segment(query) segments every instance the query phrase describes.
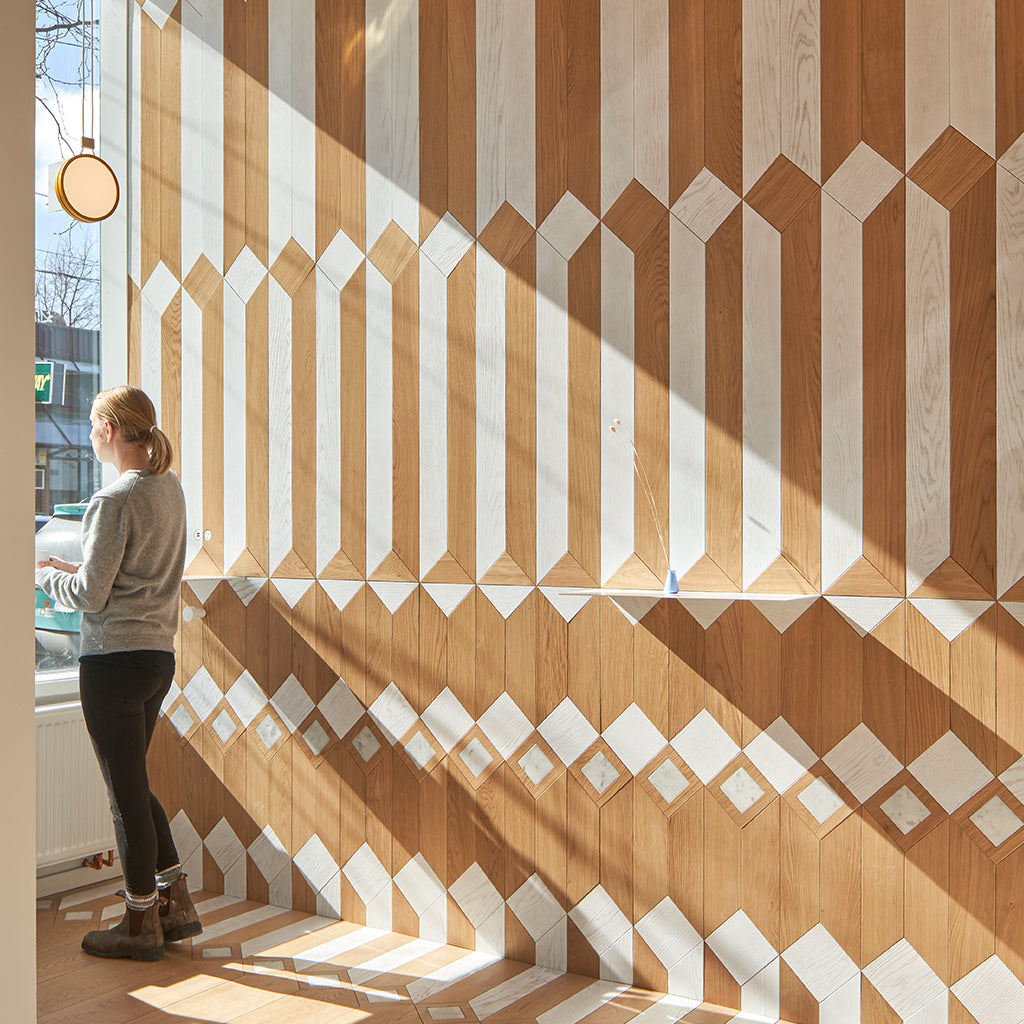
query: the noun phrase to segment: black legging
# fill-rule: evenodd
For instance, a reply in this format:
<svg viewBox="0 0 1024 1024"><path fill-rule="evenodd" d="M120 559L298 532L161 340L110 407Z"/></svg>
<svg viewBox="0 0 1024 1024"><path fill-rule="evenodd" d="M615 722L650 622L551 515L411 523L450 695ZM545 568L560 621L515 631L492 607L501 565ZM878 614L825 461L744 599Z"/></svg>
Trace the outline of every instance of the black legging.
<svg viewBox="0 0 1024 1024"><path fill-rule="evenodd" d="M80 692L84 717L109 795L117 844L126 886L130 896L143 897L155 891L155 874L179 863L165 811L149 789L146 755L162 704L172 682L176 663L173 653L147 650L83 656L80 660Z"/></svg>

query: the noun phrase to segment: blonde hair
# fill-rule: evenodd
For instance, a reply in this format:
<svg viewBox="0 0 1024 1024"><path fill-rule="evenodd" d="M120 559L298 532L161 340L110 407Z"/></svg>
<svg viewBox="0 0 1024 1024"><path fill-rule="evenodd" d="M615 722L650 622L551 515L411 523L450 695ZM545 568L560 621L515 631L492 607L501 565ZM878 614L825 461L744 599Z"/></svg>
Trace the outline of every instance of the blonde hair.
<svg viewBox="0 0 1024 1024"><path fill-rule="evenodd" d="M144 446L150 454L150 467L158 476L166 473L170 467L174 454L170 440L156 425L156 415L152 400L140 389L126 384L101 391L94 399L93 406L96 416L114 426L126 442Z"/></svg>

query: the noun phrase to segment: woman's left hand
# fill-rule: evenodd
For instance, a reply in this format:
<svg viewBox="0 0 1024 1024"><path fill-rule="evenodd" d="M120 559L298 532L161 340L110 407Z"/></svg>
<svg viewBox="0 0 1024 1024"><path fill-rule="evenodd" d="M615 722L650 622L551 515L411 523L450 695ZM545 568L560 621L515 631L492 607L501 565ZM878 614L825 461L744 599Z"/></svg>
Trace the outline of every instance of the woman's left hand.
<svg viewBox="0 0 1024 1024"><path fill-rule="evenodd" d="M38 562L36 567L41 568L47 567L54 568L69 573L74 573L78 570L78 565L65 561L52 555L48 560Z"/></svg>

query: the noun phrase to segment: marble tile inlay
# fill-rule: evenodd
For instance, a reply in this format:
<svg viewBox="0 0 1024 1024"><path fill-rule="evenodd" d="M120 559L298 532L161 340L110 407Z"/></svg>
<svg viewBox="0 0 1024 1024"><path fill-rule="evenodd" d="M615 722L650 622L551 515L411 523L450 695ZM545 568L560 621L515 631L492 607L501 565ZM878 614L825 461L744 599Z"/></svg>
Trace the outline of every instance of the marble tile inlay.
<svg viewBox="0 0 1024 1024"><path fill-rule="evenodd" d="M313 721L309 728L302 734L305 741L314 755L319 756L329 742L329 737L318 721Z"/></svg>
<svg viewBox="0 0 1024 1024"><path fill-rule="evenodd" d="M594 788L598 794L603 794L606 789L615 782L618 777L619 773L609 760L602 752L598 751L582 768L582 772Z"/></svg>
<svg viewBox="0 0 1024 1024"><path fill-rule="evenodd" d="M534 744L519 760L519 764L534 785L539 785L555 767L538 745Z"/></svg>
<svg viewBox="0 0 1024 1024"><path fill-rule="evenodd" d="M380 748L380 744L369 726L365 726L353 739L351 743L364 762L369 762L376 754Z"/></svg>
<svg viewBox="0 0 1024 1024"><path fill-rule="evenodd" d="M436 753L431 743L427 740L422 731L417 731L405 748L406 752L418 768L422 769L429 763Z"/></svg>
<svg viewBox="0 0 1024 1024"><path fill-rule="evenodd" d="M754 780L744 768L740 768L722 784L721 789L741 814L745 812L764 796L764 791Z"/></svg>
<svg viewBox="0 0 1024 1024"><path fill-rule="evenodd" d="M478 738L474 737L459 754L461 759L474 777L479 777L484 770L491 764L493 758Z"/></svg>
<svg viewBox="0 0 1024 1024"><path fill-rule="evenodd" d="M690 785L688 781L671 760L667 760L649 775L649 781L669 805Z"/></svg>
<svg viewBox="0 0 1024 1024"><path fill-rule="evenodd" d="M236 727L235 723L225 709L223 710L216 717L212 723L213 728L222 743L227 743L235 731Z"/></svg>
<svg viewBox="0 0 1024 1024"><path fill-rule="evenodd" d="M278 741L282 735L281 730L273 719L268 714L256 727L257 735L269 751Z"/></svg>
<svg viewBox="0 0 1024 1024"><path fill-rule="evenodd" d="M843 801L823 779L817 778L799 794L798 798L819 823L823 823L843 806Z"/></svg>
<svg viewBox="0 0 1024 1024"><path fill-rule="evenodd" d="M184 737L188 731L194 725L195 720L186 707L180 704L170 717L171 722L180 735Z"/></svg>
<svg viewBox="0 0 1024 1024"><path fill-rule="evenodd" d="M994 846L998 847L1024 826L1020 820L999 797L995 796L969 817L971 820Z"/></svg>
<svg viewBox="0 0 1024 1024"><path fill-rule="evenodd" d="M907 786L903 786L881 804L881 808L885 813L904 834L908 834L929 816L930 811Z"/></svg>

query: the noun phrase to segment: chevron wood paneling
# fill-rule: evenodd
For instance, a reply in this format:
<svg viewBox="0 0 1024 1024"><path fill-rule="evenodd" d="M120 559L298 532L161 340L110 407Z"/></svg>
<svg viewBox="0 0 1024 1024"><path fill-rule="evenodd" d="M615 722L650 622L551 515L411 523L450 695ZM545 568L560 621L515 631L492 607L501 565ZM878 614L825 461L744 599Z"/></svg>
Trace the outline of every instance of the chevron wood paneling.
<svg viewBox="0 0 1024 1024"><path fill-rule="evenodd" d="M234 894L787 1020L927 1018L994 1022L988 991L1024 1000L1024 931L1016 905L1024 830L1024 736L1018 721L1024 559L1019 407L1024 167L1021 0L790 1L497 0L181 0L168 16L151 1L133 4L129 373L155 395L189 496L191 541L183 602L208 609L180 631L178 678L159 728L152 773L202 885ZM686 595L659 596L670 565ZM595 594L600 586L643 590L629 597Z"/></svg>

